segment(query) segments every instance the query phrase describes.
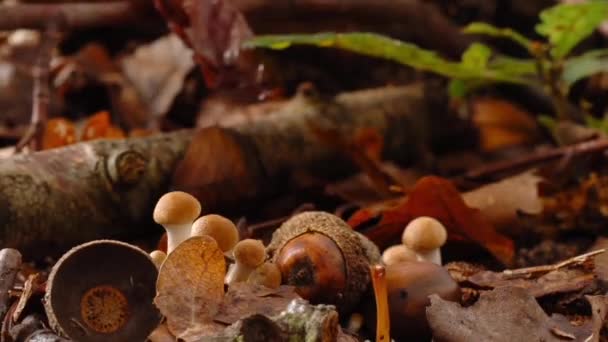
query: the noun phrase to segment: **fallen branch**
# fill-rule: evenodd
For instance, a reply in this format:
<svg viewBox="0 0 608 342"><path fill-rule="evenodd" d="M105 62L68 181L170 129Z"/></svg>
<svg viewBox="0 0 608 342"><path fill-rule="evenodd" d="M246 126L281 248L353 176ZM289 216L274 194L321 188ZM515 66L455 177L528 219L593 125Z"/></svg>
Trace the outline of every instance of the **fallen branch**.
<svg viewBox="0 0 608 342"><path fill-rule="evenodd" d="M301 94L277 111L255 122L249 122L230 128L213 127L195 131L188 130L149 137L120 140L104 140L77 144L62 148L6 158L0 164L0 246L17 248L30 254L49 252L47 247L66 248L87 240L108 237L121 237L146 234L144 226L151 221L151 209L160 195L169 189L172 175L179 160L187 154L174 176L175 187L187 190L197 195L206 209L223 209L231 205L245 206L246 202L285 191L291 175L303 171L322 177L335 177L353 171L354 166L341 153L324 144L308 127L309 122L336 129L346 137L354 136L361 130L377 132L383 147L383 157L404 162L414 161L427 138L423 135L431 129L425 125L435 114L444 116L446 111L440 107L431 109L435 100L425 98L424 93L437 94L437 90L425 92L421 86L393 87L342 94L327 101ZM434 127L432 139L438 141L447 139Z"/></svg>
<svg viewBox="0 0 608 342"><path fill-rule="evenodd" d="M66 19L63 28L70 29L82 29L95 27L124 26L136 20L142 16L142 12L135 9L134 5L132 1L105 1L107 2L83 3L61 3L33 4L21 3L12 5L0 4L0 30L12 30L21 28L44 29L47 24L46 19L50 16L59 15Z"/></svg>

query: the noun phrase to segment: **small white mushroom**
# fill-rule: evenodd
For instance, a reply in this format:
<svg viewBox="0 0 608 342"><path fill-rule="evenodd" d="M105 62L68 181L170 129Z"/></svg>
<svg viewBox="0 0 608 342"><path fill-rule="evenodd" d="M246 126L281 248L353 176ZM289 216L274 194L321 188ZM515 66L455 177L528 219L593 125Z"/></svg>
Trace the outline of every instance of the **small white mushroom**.
<svg viewBox="0 0 608 342"><path fill-rule="evenodd" d="M261 241L252 239L246 239L237 243L233 251L235 262L234 264L230 266L225 279L227 284L231 284L238 282L246 281L253 270L264 262L265 256L265 248Z"/></svg>
<svg viewBox="0 0 608 342"><path fill-rule="evenodd" d="M278 288L281 284L281 273L278 267L273 263L269 262L265 262L260 266L255 269L249 276L247 282L251 284L262 285L272 289Z"/></svg>
<svg viewBox="0 0 608 342"><path fill-rule="evenodd" d="M207 235L215 239L220 249L225 253L230 252L239 240L239 234L238 230L232 221L222 216L214 214L206 215L199 218L192 224L191 236L198 236Z"/></svg>
<svg viewBox="0 0 608 342"><path fill-rule="evenodd" d="M201 210L201 206L198 200L190 194L179 191L174 191L163 195L158 201L154 210L153 217L155 222L163 226L167 232L167 254L171 253L179 244L190 237L191 229L193 221L200 215Z"/></svg>
<svg viewBox="0 0 608 342"><path fill-rule="evenodd" d="M159 250L154 250L149 254L154 264L155 264L157 268L158 270L166 258L167 256L168 255L164 252Z"/></svg>
<svg viewBox="0 0 608 342"><path fill-rule="evenodd" d="M388 248L383 252L382 257L382 261L386 266L402 262L411 261L418 261L418 256L416 252L401 243L400 245L395 245Z"/></svg>
<svg viewBox="0 0 608 342"><path fill-rule="evenodd" d="M447 232L444 226L437 220L431 217L418 217L410 222L405 229L402 236L402 241L404 245L417 253L419 261L428 261L440 265L442 264L441 258L440 247L444 245L447 239Z"/></svg>

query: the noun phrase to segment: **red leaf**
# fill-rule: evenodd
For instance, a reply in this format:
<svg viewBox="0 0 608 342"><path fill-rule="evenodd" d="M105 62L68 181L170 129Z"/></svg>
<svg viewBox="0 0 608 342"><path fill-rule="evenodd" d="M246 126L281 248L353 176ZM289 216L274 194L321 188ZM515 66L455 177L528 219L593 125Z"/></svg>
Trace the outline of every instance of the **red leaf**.
<svg viewBox="0 0 608 342"><path fill-rule="evenodd" d="M376 226L364 234L382 246L388 241L394 240L399 237L406 226L412 219L422 216L428 216L436 218L447 228L449 237L464 237L468 240L475 242L487 250L505 265L511 265L514 254L514 244L511 239L495 231L493 226L483 218L478 210L470 208L466 205L458 191L450 181L436 176L427 176L419 180L410 193L407 199L389 207L377 207L365 208L355 213L348 222L355 230L360 228L370 221L380 219Z"/></svg>

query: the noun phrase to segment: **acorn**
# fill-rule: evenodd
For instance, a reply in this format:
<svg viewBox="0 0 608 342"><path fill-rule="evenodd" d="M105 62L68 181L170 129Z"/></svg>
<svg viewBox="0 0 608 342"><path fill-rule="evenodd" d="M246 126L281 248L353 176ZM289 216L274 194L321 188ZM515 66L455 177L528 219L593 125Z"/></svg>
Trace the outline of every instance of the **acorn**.
<svg viewBox="0 0 608 342"><path fill-rule="evenodd" d="M266 250L281 272L283 283L294 286L299 295L314 304L334 304L341 313L347 313L358 303L361 296L366 290L370 283L369 265L380 261L380 254L377 247L370 241L362 235L356 232L345 222L337 216L324 212L313 211L297 214L285 222L273 233L272 240Z"/></svg>

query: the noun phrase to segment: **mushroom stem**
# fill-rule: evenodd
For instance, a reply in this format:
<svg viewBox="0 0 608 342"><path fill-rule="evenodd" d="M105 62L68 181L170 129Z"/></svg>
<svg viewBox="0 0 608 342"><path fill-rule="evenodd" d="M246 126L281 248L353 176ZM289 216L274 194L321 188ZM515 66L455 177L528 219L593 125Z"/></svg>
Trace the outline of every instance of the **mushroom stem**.
<svg viewBox="0 0 608 342"><path fill-rule="evenodd" d="M390 323L387 288L386 275L385 267L381 265L370 265L370 270L376 305L377 316L376 325L376 342L386 342L390 341Z"/></svg>
<svg viewBox="0 0 608 342"><path fill-rule="evenodd" d="M441 255L440 248L436 248L428 251L418 251L417 253L417 257L418 261L426 261L434 263L441 266L442 264L442 260Z"/></svg>
<svg viewBox="0 0 608 342"><path fill-rule="evenodd" d="M238 282L243 282L247 280L249 276L255 269L255 267L250 267L237 261L230 266L225 278L225 283L229 285Z"/></svg>
<svg viewBox="0 0 608 342"><path fill-rule="evenodd" d="M167 232L167 254L171 253L178 245L190 237L191 227L191 222L186 224L164 224L163 226Z"/></svg>

